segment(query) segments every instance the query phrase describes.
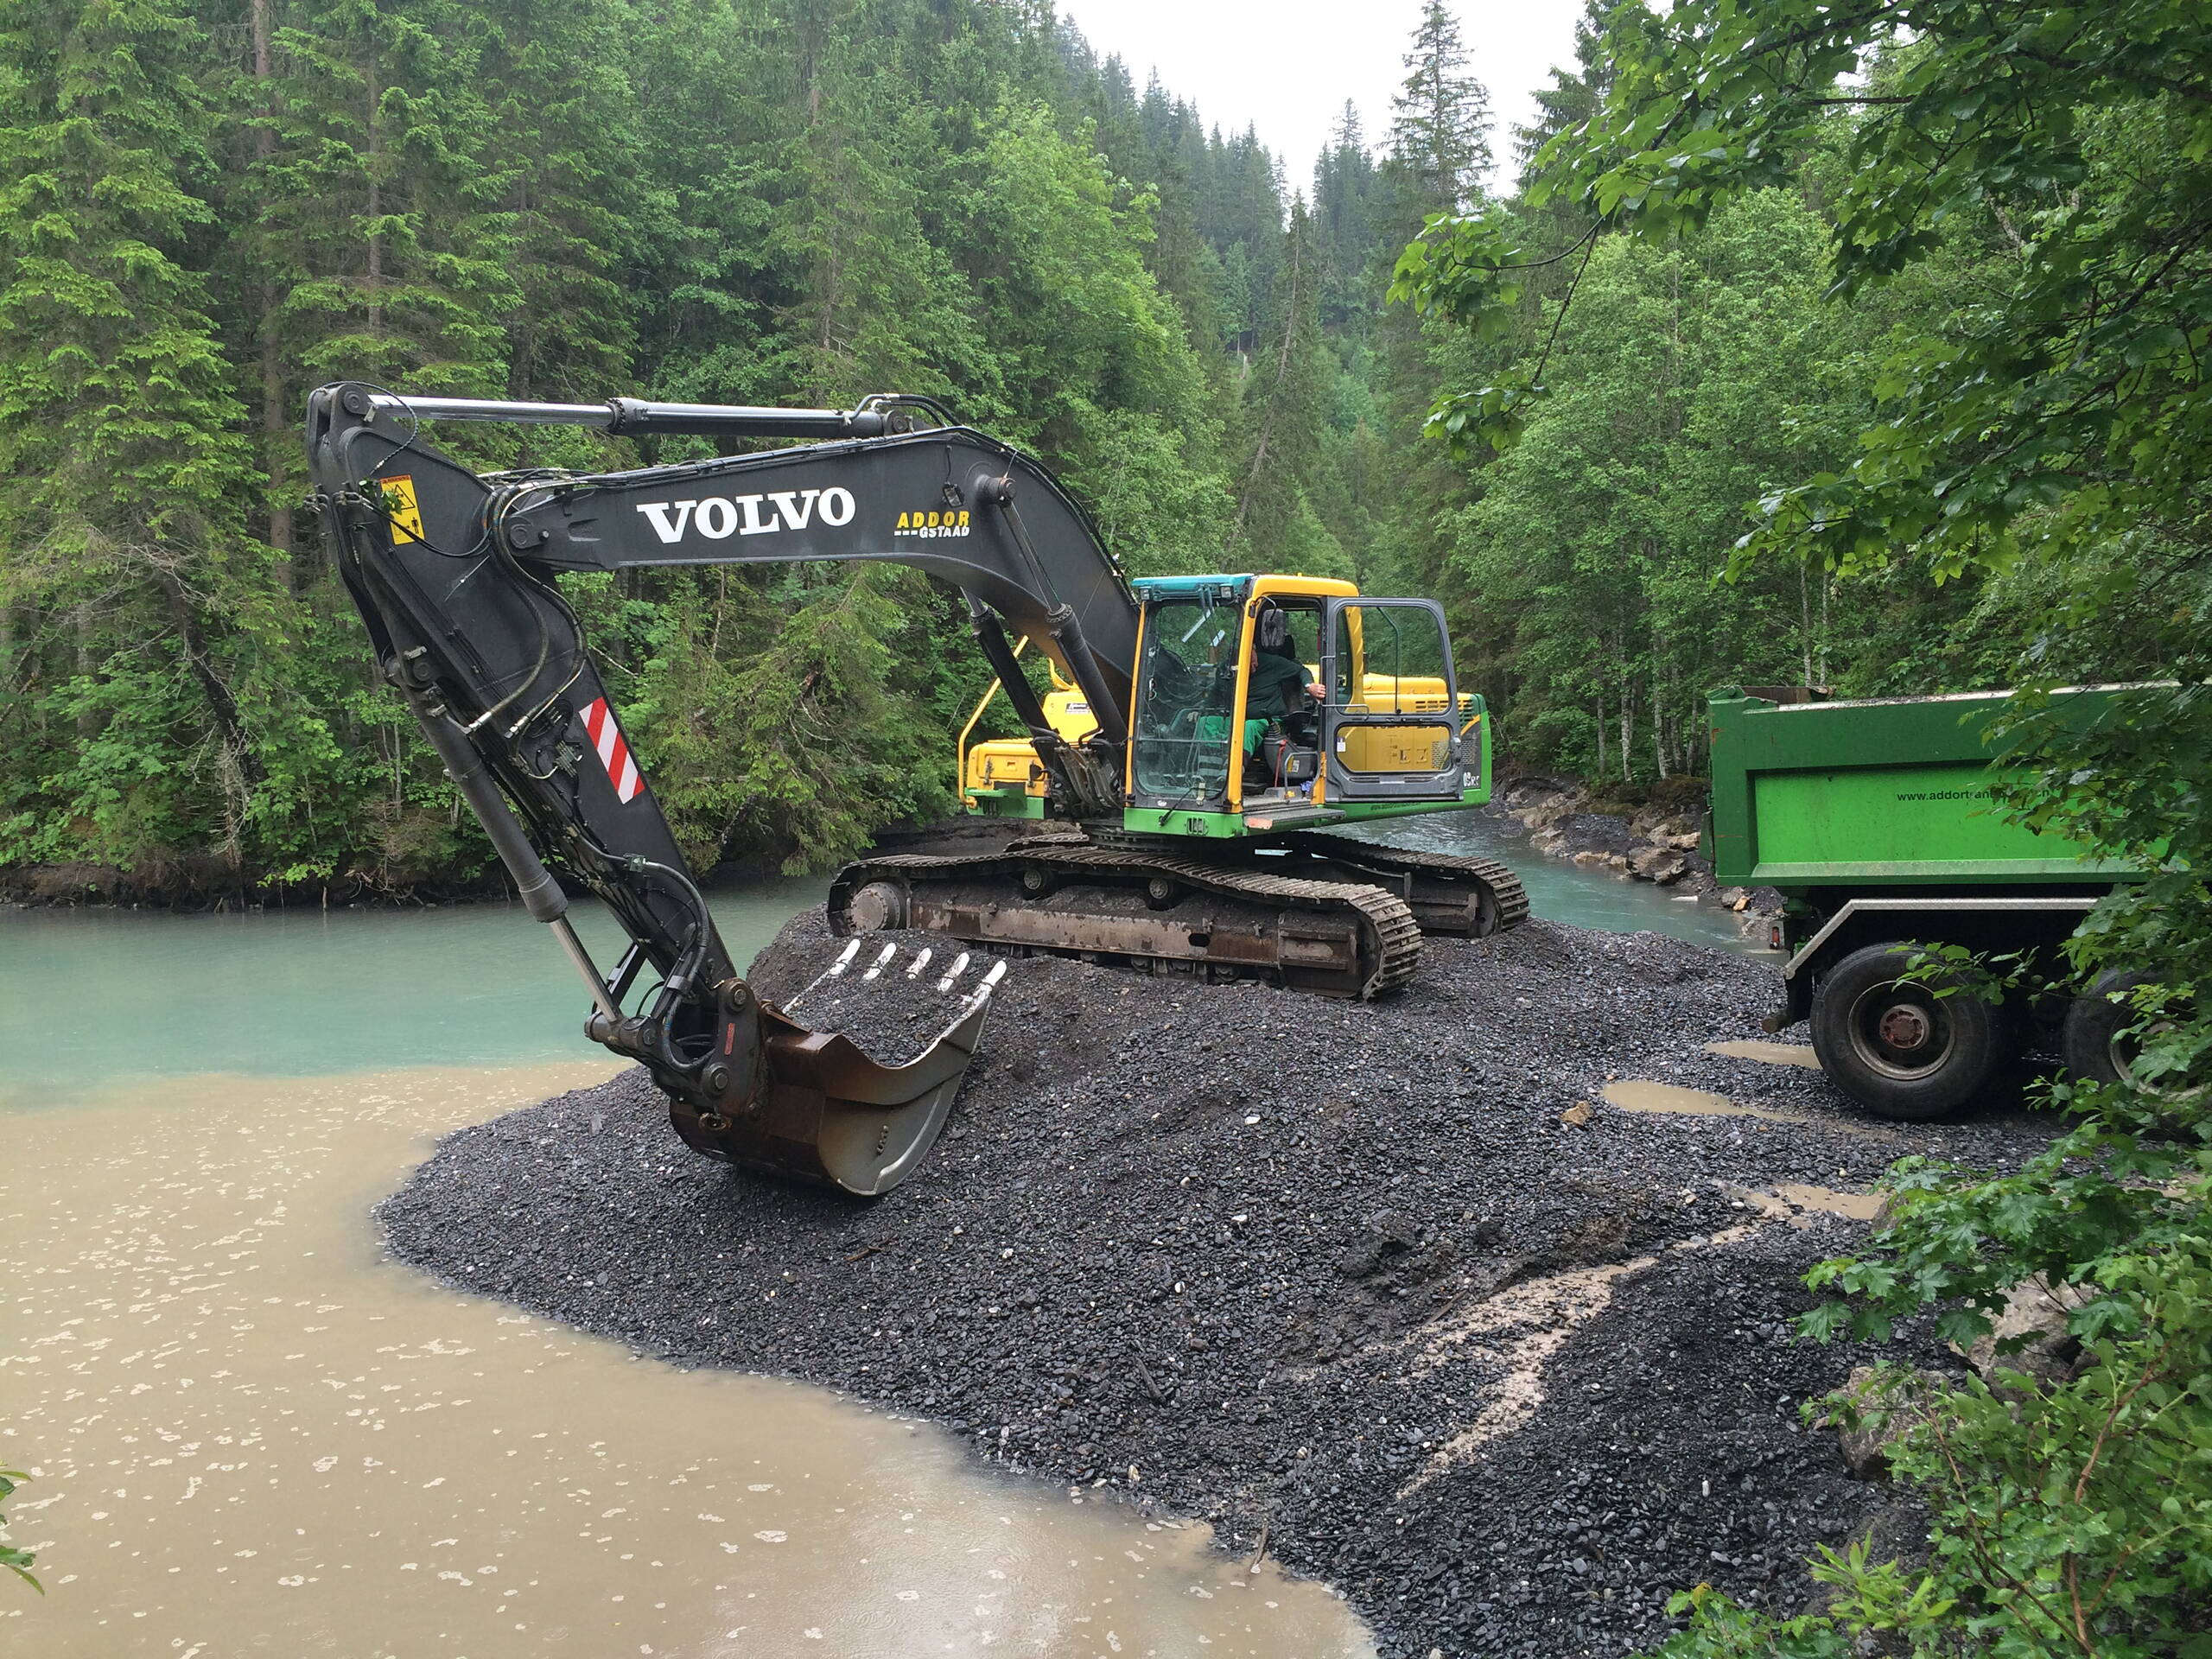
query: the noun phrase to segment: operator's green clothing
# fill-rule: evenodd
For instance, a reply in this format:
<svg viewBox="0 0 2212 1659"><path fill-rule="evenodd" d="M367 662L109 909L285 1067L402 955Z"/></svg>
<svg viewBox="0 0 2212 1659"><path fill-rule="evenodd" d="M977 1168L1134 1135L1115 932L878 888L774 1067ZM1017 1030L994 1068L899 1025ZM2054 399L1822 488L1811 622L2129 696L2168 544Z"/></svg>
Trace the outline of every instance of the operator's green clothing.
<svg viewBox="0 0 2212 1659"><path fill-rule="evenodd" d="M1310 681L1306 668L1294 658L1255 649L1251 661L1247 703L1248 714L1255 718L1274 718L1286 713L1298 712L1306 706L1304 688Z"/></svg>
<svg viewBox="0 0 2212 1659"><path fill-rule="evenodd" d="M1254 753L1267 721L1305 709L1308 705L1304 689L1310 680L1306 667L1294 658L1278 655L1262 648L1254 650L1249 678L1243 749L1248 754Z"/></svg>

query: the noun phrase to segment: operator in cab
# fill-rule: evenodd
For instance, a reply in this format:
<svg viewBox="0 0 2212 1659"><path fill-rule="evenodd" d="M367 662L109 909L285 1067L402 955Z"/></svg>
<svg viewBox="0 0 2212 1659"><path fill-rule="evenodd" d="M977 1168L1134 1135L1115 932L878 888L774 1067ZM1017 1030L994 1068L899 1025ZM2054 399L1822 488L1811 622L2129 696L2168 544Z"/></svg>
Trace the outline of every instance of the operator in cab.
<svg viewBox="0 0 2212 1659"><path fill-rule="evenodd" d="M1280 607L1263 603L1255 623L1255 648L1249 671L1247 710L1251 718L1277 718L1309 713L1309 702L1325 700L1325 687L1310 680L1291 640L1289 617Z"/></svg>
<svg viewBox="0 0 2212 1659"><path fill-rule="evenodd" d="M1291 758L1300 750L1310 754L1318 740L1318 709L1326 699L1325 687L1310 678L1292 632L1290 615L1281 607L1265 602L1255 619L1245 708L1243 753L1247 789L1268 790L1311 776L1311 770L1299 770Z"/></svg>

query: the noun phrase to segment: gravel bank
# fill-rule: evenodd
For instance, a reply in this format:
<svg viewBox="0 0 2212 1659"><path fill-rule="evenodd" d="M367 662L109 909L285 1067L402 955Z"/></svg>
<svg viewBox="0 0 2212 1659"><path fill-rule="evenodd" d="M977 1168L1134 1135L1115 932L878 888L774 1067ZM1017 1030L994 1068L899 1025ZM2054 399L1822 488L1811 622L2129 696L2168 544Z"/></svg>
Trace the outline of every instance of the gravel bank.
<svg viewBox="0 0 2212 1659"><path fill-rule="evenodd" d="M1802 1430L1796 1410L1869 1354L1793 1344L1783 1321L1808 1304L1802 1272L1863 1236L1815 1190L1860 1188L1908 1149L2007 1164L2048 1131L2018 1116L1902 1129L1870 1124L1814 1071L1707 1054L1707 1042L1755 1037L1772 975L1748 961L1651 934L1611 935L1536 923L1490 942L1432 941L1422 980L1391 1003L1357 1007L1245 986L1154 981L1053 960L1014 962L948 1135L919 1176L873 1207L747 1180L682 1151L640 1072L454 1135L380 1213L393 1249L431 1273L679 1361L788 1373L946 1422L988 1459L1212 1521L1225 1548L1267 1553L1342 1587L1394 1655L1619 1656L1660 1636L1666 1594L1702 1578L1756 1604L1795 1609L1812 1594L1795 1562L1867 1524L1887 1495L1849 1478L1831 1435ZM1714 1091L1774 1117L1628 1112L1604 1098L1606 1082L1632 1077ZM788 995L835 956L817 914L796 919L753 969L764 995ZM1922 1364L1952 1363L1919 1332L1892 1350Z"/></svg>

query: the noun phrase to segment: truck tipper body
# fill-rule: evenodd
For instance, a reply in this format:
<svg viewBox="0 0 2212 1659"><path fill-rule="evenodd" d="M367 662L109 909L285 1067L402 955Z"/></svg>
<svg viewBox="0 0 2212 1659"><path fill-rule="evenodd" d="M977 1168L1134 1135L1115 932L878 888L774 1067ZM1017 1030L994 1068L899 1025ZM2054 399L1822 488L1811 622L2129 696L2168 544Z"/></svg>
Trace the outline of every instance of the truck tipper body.
<svg viewBox="0 0 2212 1659"><path fill-rule="evenodd" d="M2012 694L2004 691L1835 702L1802 692L1755 693L1729 687L1710 698L1712 798L1705 842L1720 882L1776 887L1785 899L1777 942L1787 953L1783 1001L1764 1023L1773 1032L1807 1020L1825 1070L1863 1103L1892 1117L1935 1117L1970 1100L2056 1007L2069 1058L2096 1050L2099 1072L2111 1071L2111 1000L2000 995L1992 976L1942 969L1928 959L1930 945L2018 958L2046 976L2059 969L2058 947L2100 899L2133 873L2061 836L2015 823L1993 799L2005 754L1992 721ZM2096 687L2055 693L2051 717L2084 728L2111 717L2130 687Z"/></svg>

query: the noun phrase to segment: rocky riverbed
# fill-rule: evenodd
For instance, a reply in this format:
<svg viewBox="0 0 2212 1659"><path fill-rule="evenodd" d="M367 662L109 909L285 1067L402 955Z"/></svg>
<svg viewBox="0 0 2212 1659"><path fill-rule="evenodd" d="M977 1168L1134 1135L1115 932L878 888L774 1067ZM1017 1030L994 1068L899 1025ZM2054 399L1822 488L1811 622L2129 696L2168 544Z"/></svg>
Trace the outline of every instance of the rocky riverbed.
<svg viewBox="0 0 2212 1659"><path fill-rule="evenodd" d="M1527 835L1532 849L1578 865L1660 886L1732 911L1741 918L1746 931L1764 931L1767 919L1781 910L1782 896L1771 887L1724 887L1717 881L1702 843L1702 820L1707 798L1701 779L1678 779L1659 785L1645 805L1617 812L1598 810L1589 785L1575 778L1524 773L1500 779L1486 811L1516 833Z"/></svg>
<svg viewBox="0 0 2212 1659"><path fill-rule="evenodd" d="M2014 1162L2049 1129L2018 1115L1904 1128L1871 1122L1791 1052L1756 1042L1771 970L1656 934L1599 934L1539 922L1486 942L1433 941L1421 982L1390 1002L1356 1005L1033 959L1012 963L946 1138L910 1184L871 1206L748 1179L684 1152L639 1072L453 1135L380 1213L395 1252L445 1279L686 1363L786 1373L949 1424L983 1459L1212 1524L1224 1548L1268 1556L1340 1586L1393 1656L1624 1656L1662 1637L1666 1595L1703 1579L1754 1605L1795 1611L1815 1594L1796 1564L1812 1548L1898 1518L1887 1489L1853 1478L1831 1434L1802 1427L1798 1406L1840 1383L1872 1350L1798 1343L1786 1322L1809 1303L1803 1271L1864 1238L1865 1189L1895 1156L1917 1149L1989 1166ZM764 995L789 996L835 957L817 913L796 919L753 969ZM1938 1370L1957 1363L1917 1329L1886 1352Z"/></svg>

